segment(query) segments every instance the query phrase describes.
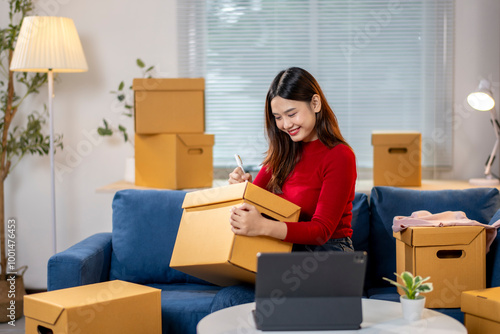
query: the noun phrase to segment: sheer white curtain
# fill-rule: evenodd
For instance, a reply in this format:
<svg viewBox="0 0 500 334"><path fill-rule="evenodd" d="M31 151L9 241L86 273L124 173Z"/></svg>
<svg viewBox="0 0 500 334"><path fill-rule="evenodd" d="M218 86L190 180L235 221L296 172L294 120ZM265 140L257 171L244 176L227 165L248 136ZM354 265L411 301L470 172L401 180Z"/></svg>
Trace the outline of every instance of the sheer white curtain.
<svg viewBox="0 0 500 334"><path fill-rule="evenodd" d="M264 130L264 99L271 80L281 70L291 66L303 67L314 75L322 87L339 120L342 133L353 148L357 156L358 167L372 167L371 131L376 130L415 130L423 133L423 165L430 167L451 166L452 120L453 0L388 1L304 0L285 1L249 0L178 0L179 72L182 77L206 77L206 132L215 134L214 163L216 167L232 167L234 153L240 154L247 166L259 167L267 147Z"/></svg>

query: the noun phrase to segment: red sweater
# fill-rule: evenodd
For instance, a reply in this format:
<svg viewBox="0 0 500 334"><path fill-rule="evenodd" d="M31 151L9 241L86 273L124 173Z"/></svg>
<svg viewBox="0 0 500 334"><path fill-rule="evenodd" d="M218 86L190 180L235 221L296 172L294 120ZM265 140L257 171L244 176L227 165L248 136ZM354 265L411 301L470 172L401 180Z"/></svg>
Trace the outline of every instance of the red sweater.
<svg viewBox="0 0 500 334"><path fill-rule="evenodd" d="M355 194L356 166L354 153L345 145L340 144L331 149L322 144L319 139L308 143L303 143L303 156L285 182L282 188L283 194L278 195L301 207L299 222L287 222L287 234L284 241L300 244L321 245L330 239L352 237L351 221L352 217L352 203ZM265 189L271 177L271 172L264 166L257 175L253 183L258 186Z"/></svg>

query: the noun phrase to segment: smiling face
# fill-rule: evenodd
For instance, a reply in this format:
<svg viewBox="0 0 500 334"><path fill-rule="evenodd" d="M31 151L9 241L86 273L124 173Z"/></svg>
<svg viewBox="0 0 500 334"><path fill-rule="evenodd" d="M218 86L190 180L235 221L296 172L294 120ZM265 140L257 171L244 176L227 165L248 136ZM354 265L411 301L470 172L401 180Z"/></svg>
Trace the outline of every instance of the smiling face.
<svg viewBox="0 0 500 334"><path fill-rule="evenodd" d="M316 113L320 112L321 108L321 103L318 95L314 95L310 102L298 101L285 99L277 96L271 100L271 109L278 129L287 133L294 142L304 141L305 142L309 142L318 139L318 136L315 128L316 122Z"/></svg>

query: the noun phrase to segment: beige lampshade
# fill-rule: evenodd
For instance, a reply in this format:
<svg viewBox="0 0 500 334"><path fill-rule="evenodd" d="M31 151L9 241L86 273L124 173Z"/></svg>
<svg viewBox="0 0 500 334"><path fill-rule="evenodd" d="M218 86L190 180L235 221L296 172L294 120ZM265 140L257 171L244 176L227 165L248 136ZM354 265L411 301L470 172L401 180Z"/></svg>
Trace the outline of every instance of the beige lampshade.
<svg viewBox="0 0 500 334"><path fill-rule="evenodd" d="M50 68L54 72L83 72L88 70L87 64L76 28L72 20L64 17L31 16L24 18L17 41L10 67L11 71L36 72L48 72Z"/></svg>

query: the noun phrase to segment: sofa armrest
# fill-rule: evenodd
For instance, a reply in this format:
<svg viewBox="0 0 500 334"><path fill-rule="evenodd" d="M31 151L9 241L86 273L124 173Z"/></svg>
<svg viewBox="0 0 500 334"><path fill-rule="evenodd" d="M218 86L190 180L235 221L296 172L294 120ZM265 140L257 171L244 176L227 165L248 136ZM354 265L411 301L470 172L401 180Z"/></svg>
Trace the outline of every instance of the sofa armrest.
<svg viewBox="0 0 500 334"><path fill-rule="evenodd" d="M112 246L112 241L111 233L100 233L91 236L62 252L56 254L51 257L48 262L48 291L107 281L109 277Z"/></svg>

